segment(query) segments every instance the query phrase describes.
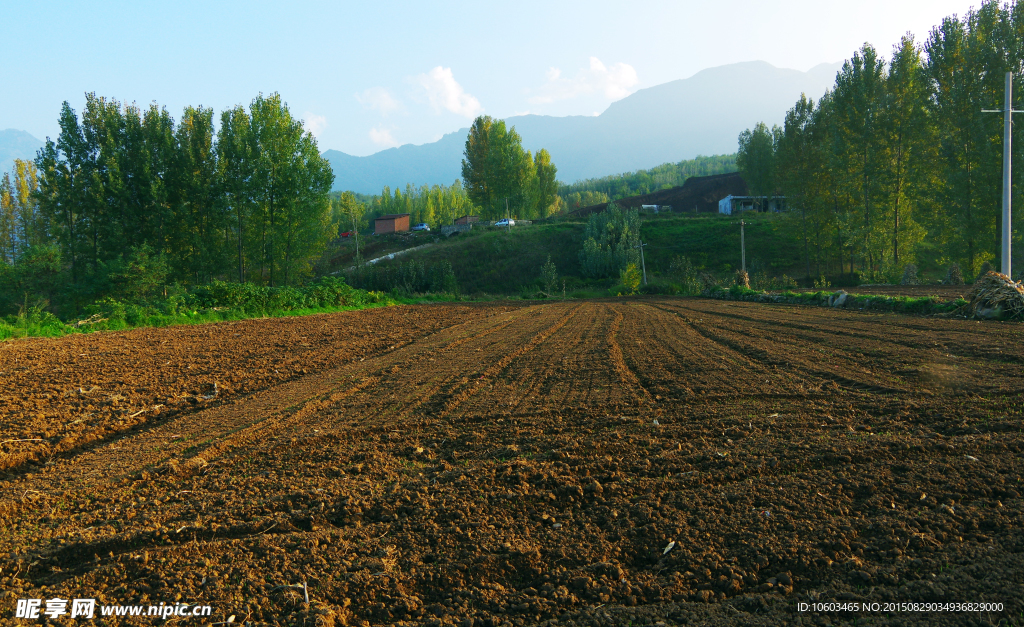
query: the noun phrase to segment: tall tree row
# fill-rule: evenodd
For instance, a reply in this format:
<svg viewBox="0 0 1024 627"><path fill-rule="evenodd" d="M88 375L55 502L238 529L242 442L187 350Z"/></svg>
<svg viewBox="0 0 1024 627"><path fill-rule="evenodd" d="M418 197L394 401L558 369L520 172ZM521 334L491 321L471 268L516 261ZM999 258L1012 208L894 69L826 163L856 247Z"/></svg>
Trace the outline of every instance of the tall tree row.
<svg viewBox="0 0 1024 627"><path fill-rule="evenodd" d="M47 221L40 211L35 193L38 188L38 177L35 165L32 161L15 160L15 167L12 173L4 173L0 181L0 263L12 264L34 246L44 245L49 240L49 230Z"/></svg>
<svg viewBox="0 0 1024 627"><path fill-rule="evenodd" d="M649 169L597 178L581 180L570 184L561 184L558 189L566 208L577 208L643 194L683 185L688 178L706 176L737 171L736 155L718 155L709 157L701 156L675 163L668 163Z"/></svg>
<svg viewBox="0 0 1024 627"><path fill-rule="evenodd" d="M466 190L471 201L480 207L485 218L515 217L529 219L545 218L558 210L560 202L558 194L557 169L546 149L539 150L536 156L523 149L520 135L513 128L507 128L504 120L495 120L487 116L480 116L473 122L466 142L462 170Z"/></svg>
<svg viewBox="0 0 1024 627"><path fill-rule="evenodd" d="M432 227L453 223L455 219L467 215L479 215L479 208L474 206L461 182L457 180L450 186L439 185L414 187L408 183L404 191L396 187L393 193L389 186L384 188L380 196L373 197L367 210L366 217L370 220L381 215L409 213L411 224L426 223Z"/></svg>
<svg viewBox="0 0 1024 627"><path fill-rule="evenodd" d="M55 243L74 283L97 281L109 264L137 250L165 258L170 281L201 283L216 278L232 278L274 285L291 284L302 279L331 236L329 190L334 178L328 163L320 157L314 137L302 129L278 94L257 97L247 110L240 106L222 113L217 131L212 109L187 106L178 122L155 103L146 109L89 94L80 117L64 102L59 121L60 135L41 149L31 172L15 177L34 189L31 210L24 209L26 200L5 201L0 224L0 256L12 264L25 246ZM21 186L5 180L0 197L22 198L6 191ZM6 215L22 216L11 222Z"/></svg>
<svg viewBox="0 0 1024 627"><path fill-rule="evenodd" d="M1002 109L1004 73L1015 72L1015 94L1024 86L1020 76L1024 59L1024 5L989 1L961 17L948 17L920 44L908 33L886 59L867 43L840 69L834 86L816 103L803 96L787 114L783 126L770 131L762 124L740 135L737 163L755 194L785 194L801 236L807 276L858 272L869 281L897 278L906 263L924 263L939 267L958 262L970 275L998 257L1000 234L1002 151L1002 115L982 113L981 109ZM1014 155L1019 158L1020 135L1015 130Z"/></svg>

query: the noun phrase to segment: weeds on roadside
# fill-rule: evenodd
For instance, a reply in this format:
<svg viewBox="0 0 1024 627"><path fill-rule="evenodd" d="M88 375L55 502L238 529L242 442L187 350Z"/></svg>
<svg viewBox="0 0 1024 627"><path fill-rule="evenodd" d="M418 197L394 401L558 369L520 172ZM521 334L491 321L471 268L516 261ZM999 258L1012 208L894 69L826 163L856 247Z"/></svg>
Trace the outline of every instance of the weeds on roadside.
<svg viewBox="0 0 1024 627"><path fill-rule="evenodd" d="M0 340L16 337L58 337L70 334L104 330L122 330L141 327L159 327L187 324L198 324L265 317L284 317L336 312L398 304L398 300L379 292L359 290L334 277L326 277L307 286L274 288L244 283L215 282L195 288L192 292L174 291L165 299L149 303L126 301L107 297L87 307L88 317L74 323L66 323L44 309L45 302L19 307L19 314L0 319Z"/></svg>

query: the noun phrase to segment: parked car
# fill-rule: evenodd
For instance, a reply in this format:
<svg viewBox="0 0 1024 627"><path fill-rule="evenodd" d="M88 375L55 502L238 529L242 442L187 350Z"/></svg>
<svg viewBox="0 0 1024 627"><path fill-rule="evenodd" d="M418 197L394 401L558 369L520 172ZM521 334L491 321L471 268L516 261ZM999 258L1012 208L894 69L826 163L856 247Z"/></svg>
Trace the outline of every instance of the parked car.
<svg viewBox="0 0 1024 627"><path fill-rule="evenodd" d="M345 238L350 237L354 235L354 231L348 231L340 233L340 237Z"/></svg>
<svg viewBox="0 0 1024 627"><path fill-rule="evenodd" d="M430 231L430 228L427 223L420 223L411 227L411 231Z"/></svg>
<svg viewBox="0 0 1024 627"><path fill-rule="evenodd" d="M500 227L513 226L515 225L515 221L511 219L502 219L496 222L495 221L495 226Z"/></svg>

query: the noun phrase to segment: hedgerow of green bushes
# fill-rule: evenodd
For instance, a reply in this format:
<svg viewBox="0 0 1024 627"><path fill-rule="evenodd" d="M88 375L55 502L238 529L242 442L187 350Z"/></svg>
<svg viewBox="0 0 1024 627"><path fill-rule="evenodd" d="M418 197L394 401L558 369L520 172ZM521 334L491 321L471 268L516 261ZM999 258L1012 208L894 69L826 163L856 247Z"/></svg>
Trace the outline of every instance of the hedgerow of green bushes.
<svg viewBox="0 0 1024 627"><path fill-rule="evenodd" d="M847 294L846 300L841 308L922 314L926 315L935 314L950 313L967 304L966 300L960 298L950 301L945 301L933 296L919 297ZM735 285L728 287L714 285L705 290L702 295L708 298L754 302L799 304L823 306L829 306L829 299L836 293L827 291L803 292L786 291L776 294Z"/></svg>
<svg viewBox="0 0 1024 627"><path fill-rule="evenodd" d="M115 330L144 326L163 326L314 312L395 304L394 300L382 293L357 289L336 277L324 277L305 286L271 287L252 284L215 281L189 289L171 285L161 297L136 300L107 296L85 307L86 313L81 319L64 321L40 306L30 304L27 299L16 315L9 315L0 320L0 339L25 335L54 337L71 333L98 330Z"/></svg>
<svg viewBox="0 0 1024 627"><path fill-rule="evenodd" d="M406 262L370 264L359 267L348 275L348 279L354 285L364 289L390 293L402 297L428 293L454 295L459 294L459 288L451 261L444 260L434 263L426 264L418 260Z"/></svg>

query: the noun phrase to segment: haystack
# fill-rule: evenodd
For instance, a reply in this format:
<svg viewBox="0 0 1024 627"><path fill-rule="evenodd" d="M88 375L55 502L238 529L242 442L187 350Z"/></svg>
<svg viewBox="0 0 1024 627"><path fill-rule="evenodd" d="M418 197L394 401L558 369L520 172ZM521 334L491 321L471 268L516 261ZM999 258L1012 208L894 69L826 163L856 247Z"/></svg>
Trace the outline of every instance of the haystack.
<svg viewBox="0 0 1024 627"><path fill-rule="evenodd" d="M750 289L750 282L748 273L741 269L737 269L735 275L734 279L736 285L745 288Z"/></svg>
<svg viewBox="0 0 1024 627"><path fill-rule="evenodd" d="M1019 282L1014 282L1009 276L992 271L989 271L975 282L971 290L966 294L965 299L969 301L959 312L969 317L984 318L1024 319L1024 285Z"/></svg>

